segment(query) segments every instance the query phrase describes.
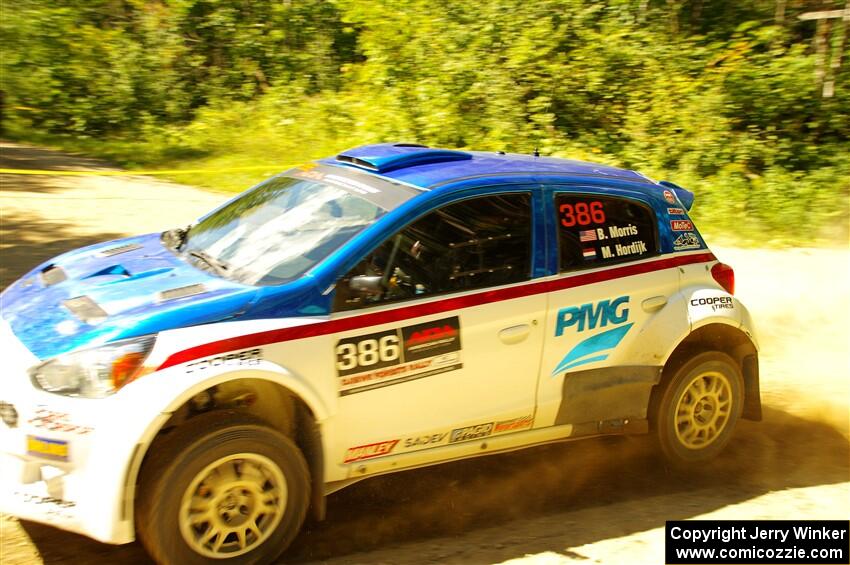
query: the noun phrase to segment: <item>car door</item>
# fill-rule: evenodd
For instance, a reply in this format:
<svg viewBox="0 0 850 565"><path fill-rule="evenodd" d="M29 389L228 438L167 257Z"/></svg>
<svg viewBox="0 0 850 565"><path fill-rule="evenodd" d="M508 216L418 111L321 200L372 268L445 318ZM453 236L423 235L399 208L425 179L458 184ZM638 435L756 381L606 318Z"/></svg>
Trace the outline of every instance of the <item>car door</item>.
<svg viewBox="0 0 850 565"><path fill-rule="evenodd" d="M339 389L338 427L346 441L337 447L338 463L348 464L368 459L438 447L532 427L546 304L545 293L524 296L516 288L530 283L534 237L531 191L494 193L456 200L430 212L388 238L337 283L333 319L347 320L352 328L337 335L333 345Z"/></svg>
<svg viewBox="0 0 850 565"><path fill-rule="evenodd" d="M552 237L557 242L559 274L550 291L538 396L538 423L554 425L573 424L573 435L621 430L631 422L644 422L651 387L660 379L660 361L652 356L659 340L645 329L678 289L678 273L659 256L658 224L654 210L641 193L614 193L592 188L549 186L546 197L556 233Z"/></svg>

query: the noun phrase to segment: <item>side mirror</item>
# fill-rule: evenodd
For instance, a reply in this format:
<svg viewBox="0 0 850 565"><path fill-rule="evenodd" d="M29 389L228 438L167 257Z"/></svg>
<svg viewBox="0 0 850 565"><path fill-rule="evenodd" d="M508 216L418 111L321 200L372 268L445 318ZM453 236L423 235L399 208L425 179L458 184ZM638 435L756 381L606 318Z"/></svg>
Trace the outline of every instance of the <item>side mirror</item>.
<svg viewBox="0 0 850 565"><path fill-rule="evenodd" d="M357 293L368 295L378 296L382 294L385 290L381 276L372 276L360 275L351 278L349 284L350 289Z"/></svg>

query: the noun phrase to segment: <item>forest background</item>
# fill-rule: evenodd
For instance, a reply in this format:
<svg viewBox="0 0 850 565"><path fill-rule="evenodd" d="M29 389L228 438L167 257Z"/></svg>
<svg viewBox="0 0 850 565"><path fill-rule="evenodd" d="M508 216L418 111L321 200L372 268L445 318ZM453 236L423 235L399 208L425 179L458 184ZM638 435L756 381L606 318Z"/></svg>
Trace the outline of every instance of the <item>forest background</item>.
<svg viewBox="0 0 850 565"><path fill-rule="evenodd" d="M365 143L403 141L446 147L531 153L596 161L639 170L653 178L671 180L697 193L694 215L704 233L757 244L847 244L850 191L850 66L848 59L850 0L493 0L473 2L437 0L1 0L0 11L0 85L3 137L104 157L132 170L165 169L181 183L237 191L289 166Z"/></svg>

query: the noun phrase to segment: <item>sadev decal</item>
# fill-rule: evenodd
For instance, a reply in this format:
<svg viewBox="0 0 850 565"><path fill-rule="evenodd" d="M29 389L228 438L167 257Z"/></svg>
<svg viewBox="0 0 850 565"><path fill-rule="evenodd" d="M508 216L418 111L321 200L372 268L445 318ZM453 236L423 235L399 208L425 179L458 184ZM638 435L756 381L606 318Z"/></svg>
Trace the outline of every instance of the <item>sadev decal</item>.
<svg viewBox="0 0 850 565"><path fill-rule="evenodd" d="M448 435L448 431L447 432L440 433L418 436L404 439L404 448L415 448L425 446L433 446L443 442Z"/></svg>
<svg viewBox="0 0 850 565"><path fill-rule="evenodd" d="M673 243L674 250L698 249L702 246L698 237L693 232L686 232L677 236Z"/></svg>
<svg viewBox="0 0 850 565"><path fill-rule="evenodd" d="M685 214L684 210L681 208L667 208L667 211L668 215L680 215L680 216Z"/></svg>
<svg viewBox="0 0 850 565"><path fill-rule="evenodd" d="M552 376L577 366L606 359L610 351L618 345L634 324L628 322L630 310L628 306L630 296L622 296L613 300L607 299L595 304L591 303L560 309L557 315L555 337L561 337L567 328L575 326L577 333L617 324L621 324L614 328L591 336L578 343L562 359L552 372Z"/></svg>
<svg viewBox="0 0 850 565"><path fill-rule="evenodd" d="M335 348L337 373L340 380L340 395L343 396L444 373L462 368L460 355L461 347L459 317L453 317L339 340Z"/></svg>

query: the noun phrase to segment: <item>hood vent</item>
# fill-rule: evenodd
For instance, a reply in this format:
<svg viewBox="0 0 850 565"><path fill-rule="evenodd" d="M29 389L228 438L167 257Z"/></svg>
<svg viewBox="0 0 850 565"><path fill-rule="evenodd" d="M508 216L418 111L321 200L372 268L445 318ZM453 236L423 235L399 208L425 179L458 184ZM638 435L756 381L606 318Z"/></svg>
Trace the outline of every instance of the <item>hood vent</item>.
<svg viewBox="0 0 850 565"><path fill-rule="evenodd" d="M94 325L104 321L109 315L88 296L80 296L63 301L62 304L77 318L87 324Z"/></svg>
<svg viewBox="0 0 850 565"><path fill-rule="evenodd" d="M142 248L142 245L135 243L115 247L100 251L96 254L103 257L109 257L128 252L134 250Z"/></svg>
<svg viewBox="0 0 850 565"><path fill-rule="evenodd" d="M163 302L187 297L205 293L207 291L205 286L202 284L195 284L167 290L160 292L158 298L159 302Z"/></svg>
<svg viewBox="0 0 850 565"><path fill-rule="evenodd" d="M41 270L40 276L41 280L45 288L62 282L67 279L67 275L62 268L55 265L50 265Z"/></svg>

